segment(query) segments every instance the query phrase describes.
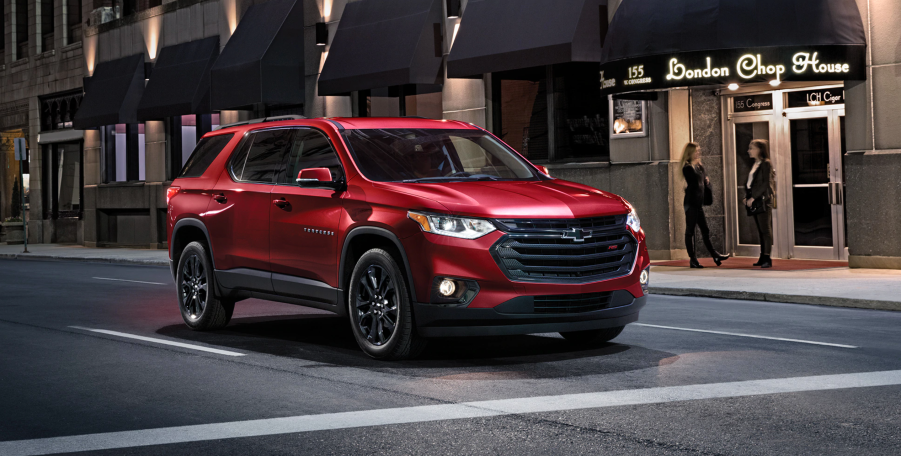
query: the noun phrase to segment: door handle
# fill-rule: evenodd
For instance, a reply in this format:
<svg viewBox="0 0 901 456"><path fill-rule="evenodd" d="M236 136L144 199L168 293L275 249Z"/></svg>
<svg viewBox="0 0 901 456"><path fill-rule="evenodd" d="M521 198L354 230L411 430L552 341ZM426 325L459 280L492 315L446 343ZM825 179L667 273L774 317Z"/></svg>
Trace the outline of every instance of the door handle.
<svg viewBox="0 0 901 456"><path fill-rule="evenodd" d="M290 206L290 203L286 200L284 198L280 198L280 199L273 200L273 204L282 209L284 209L289 206Z"/></svg>
<svg viewBox="0 0 901 456"><path fill-rule="evenodd" d="M833 183L829 183L827 188L828 194L828 200L830 205L835 205L834 188L834 187Z"/></svg>
<svg viewBox="0 0 901 456"><path fill-rule="evenodd" d="M213 196L213 199L217 202L223 204L227 202L227 197L226 199L225 195L220 193Z"/></svg>

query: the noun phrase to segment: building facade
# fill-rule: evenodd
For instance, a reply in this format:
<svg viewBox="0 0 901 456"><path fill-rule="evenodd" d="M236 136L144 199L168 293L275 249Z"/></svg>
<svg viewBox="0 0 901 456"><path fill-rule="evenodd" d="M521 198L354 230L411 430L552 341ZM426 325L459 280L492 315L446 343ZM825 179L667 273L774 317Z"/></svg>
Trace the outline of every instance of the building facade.
<svg viewBox="0 0 901 456"><path fill-rule="evenodd" d="M166 190L202 134L223 124L254 118L287 115L315 117L404 115L463 120L487 129L554 175L620 194L639 208L654 259L685 258L680 155L685 142L700 142L716 196L707 213L717 249L741 255L756 255L754 232L739 209L748 140L770 139L777 168L779 202L775 215L776 257L848 260L852 266L901 268L901 178L901 119L893 107L899 100L901 56L896 52L899 0L759 1L758 7L731 13L730 2L602 0L100 0L88 2L3 0L3 65L0 69L0 134L26 137L32 151L28 168L30 242L165 248ZM791 78L778 71L795 62L756 62L763 73L731 87L739 65L727 51L741 48L756 59L781 59L763 51L772 45L801 53L836 36L857 49L841 55L822 47L807 54L846 71L833 77ZM722 42L717 53L699 56L691 45L693 31L733 29L734 42ZM11 213L13 174L0 176L0 217ZM780 27L766 33L741 25L761 22L766 11ZM663 49L664 65L632 48ZM675 75L667 65L674 57L681 66Z"/></svg>

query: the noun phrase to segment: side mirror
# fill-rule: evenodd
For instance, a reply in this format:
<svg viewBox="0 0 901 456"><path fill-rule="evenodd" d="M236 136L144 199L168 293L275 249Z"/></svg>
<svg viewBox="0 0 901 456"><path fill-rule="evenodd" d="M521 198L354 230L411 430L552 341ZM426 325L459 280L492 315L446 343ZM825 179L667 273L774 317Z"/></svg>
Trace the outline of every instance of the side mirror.
<svg viewBox="0 0 901 456"><path fill-rule="evenodd" d="M301 187L310 188L329 188L337 190L343 186L343 182L333 180L330 170L327 168L308 168L300 171L296 180L296 181Z"/></svg>

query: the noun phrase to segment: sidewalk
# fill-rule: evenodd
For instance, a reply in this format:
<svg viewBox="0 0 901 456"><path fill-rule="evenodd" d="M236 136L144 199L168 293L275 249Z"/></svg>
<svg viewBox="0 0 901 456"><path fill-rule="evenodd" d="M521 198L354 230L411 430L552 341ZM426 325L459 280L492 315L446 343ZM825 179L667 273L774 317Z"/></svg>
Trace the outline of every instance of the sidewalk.
<svg viewBox="0 0 901 456"><path fill-rule="evenodd" d="M733 258L717 268L708 260L702 260L705 269L690 269L679 262L653 262L651 275L650 292L655 294L780 302L901 311L901 271L849 269L843 263L794 260L776 260L776 268L769 270L749 267L755 259ZM29 254L22 254L23 245L0 245L0 259L23 259L79 261L125 264L168 266L168 252L163 250L96 248L68 245L37 244L29 246Z"/></svg>
<svg viewBox="0 0 901 456"><path fill-rule="evenodd" d="M103 248L87 248L77 245L35 244L28 244L29 253L23 253L23 245L6 245L0 244L0 259L24 259L82 261L106 263L169 266L168 252L166 250Z"/></svg>
<svg viewBox="0 0 901 456"><path fill-rule="evenodd" d="M677 262L654 262L651 269L650 292L656 294L780 302L901 311L901 270L848 269L846 263L834 262L795 260L774 260L774 269L762 269L749 266L757 259L733 258L724 262L722 267L715 267L711 261L700 260L705 269L690 269Z"/></svg>

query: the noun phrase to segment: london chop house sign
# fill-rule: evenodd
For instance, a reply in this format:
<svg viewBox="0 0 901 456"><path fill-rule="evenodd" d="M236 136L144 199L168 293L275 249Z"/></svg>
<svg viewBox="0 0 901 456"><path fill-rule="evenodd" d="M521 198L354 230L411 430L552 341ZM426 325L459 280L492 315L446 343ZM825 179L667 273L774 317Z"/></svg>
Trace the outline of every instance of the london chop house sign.
<svg viewBox="0 0 901 456"><path fill-rule="evenodd" d="M781 81L837 81L865 79L865 46L814 46L810 47L790 47L704 51L652 56L611 62L602 65L600 77L601 88L604 93L613 93L688 86Z"/></svg>

